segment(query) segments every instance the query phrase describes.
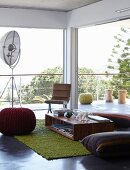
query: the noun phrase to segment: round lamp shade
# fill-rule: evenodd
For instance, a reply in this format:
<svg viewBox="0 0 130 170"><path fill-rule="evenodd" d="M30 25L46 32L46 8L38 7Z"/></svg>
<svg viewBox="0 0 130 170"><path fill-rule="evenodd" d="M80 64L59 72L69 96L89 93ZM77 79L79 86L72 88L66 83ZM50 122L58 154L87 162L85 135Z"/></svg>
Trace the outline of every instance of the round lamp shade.
<svg viewBox="0 0 130 170"><path fill-rule="evenodd" d="M3 61L8 65L11 67L15 67L19 60L20 56L20 39L19 34L15 31L12 31L8 32L1 38L0 43L0 56Z"/></svg>

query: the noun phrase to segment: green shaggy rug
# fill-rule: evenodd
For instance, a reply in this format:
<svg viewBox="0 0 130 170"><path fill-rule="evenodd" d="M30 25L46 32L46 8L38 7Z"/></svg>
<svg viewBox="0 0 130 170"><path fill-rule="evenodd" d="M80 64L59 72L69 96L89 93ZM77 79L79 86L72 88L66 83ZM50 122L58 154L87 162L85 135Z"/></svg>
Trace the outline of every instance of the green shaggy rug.
<svg viewBox="0 0 130 170"><path fill-rule="evenodd" d="M43 120L37 120L36 127L34 131L31 134L27 135L19 136L15 136L16 139L20 141L45 158L49 160L52 159L63 158L81 156L88 155L89 153L82 144L78 141L73 141L63 136L48 129L44 126L44 124Z"/></svg>

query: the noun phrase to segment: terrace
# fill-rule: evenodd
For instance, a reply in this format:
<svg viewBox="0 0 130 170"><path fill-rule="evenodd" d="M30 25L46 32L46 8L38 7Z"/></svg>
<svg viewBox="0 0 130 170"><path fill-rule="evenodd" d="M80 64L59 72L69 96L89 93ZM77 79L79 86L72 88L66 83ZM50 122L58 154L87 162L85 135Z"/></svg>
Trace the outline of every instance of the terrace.
<svg viewBox="0 0 130 170"><path fill-rule="evenodd" d="M1 92L0 97L1 95L0 104L0 108L11 107L13 102L14 107L26 107L31 109L37 113L38 116L42 112L46 113L48 106L44 102L52 93L52 86L54 82L50 82L49 84L50 86L45 87L49 83L44 80L44 83L42 80L42 84L45 84L43 87L39 85L41 87L33 86L32 85L32 80L37 77L48 77L48 79L53 76L58 78L59 82L63 82L63 74L16 74L18 75L13 75L15 80L15 84L12 90L12 87L11 82L8 82L12 75L0 75L1 82L3 82L2 87L0 91ZM105 90L110 88L110 86L112 90L116 88L109 85L113 75L120 75L118 74L98 74L90 73L88 74L78 74L79 83L78 92L78 96L82 93L88 92L92 94L93 98L93 103L90 105L83 105L78 102L78 108L80 109L87 110L91 112L91 110L98 110L98 109L106 111L113 109L108 105L112 106L111 105L111 103L106 103L105 100ZM118 113L118 107L120 111L125 106L123 105L118 105L118 95L117 98L114 98L114 102L112 103L116 108L116 109ZM60 108L63 106L59 105L53 105L54 108ZM68 108L75 109L70 106L71 100L70 98L70 103L68 104ZM92 76L94 80L95 79L93 84L91 85ZM129 82L129 77L127 81L125 77L125 83ZM127 102L129 105L129 98L127 95ZM80 81L82 78L82 87ZM120 83L124 80L120 79ZM12 97L12 92L14 93L13 96L13 100ZM116 89L116 94L118 91L118 89ZM42 99L42 101L39 100ZM103 79L103 84L102 82Z"/></svg>

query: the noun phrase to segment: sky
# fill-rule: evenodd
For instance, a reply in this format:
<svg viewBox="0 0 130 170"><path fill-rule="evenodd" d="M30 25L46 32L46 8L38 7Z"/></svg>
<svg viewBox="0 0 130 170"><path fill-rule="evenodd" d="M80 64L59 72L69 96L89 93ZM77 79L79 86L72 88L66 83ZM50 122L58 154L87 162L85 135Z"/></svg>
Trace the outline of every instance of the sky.
<svg viewBox="0 0 130 170"><path fill-rule="evenodd" d="M117 23L104 24L102 25L79 29L79 56L78 63L79 61L79 66L84 67L94 68L92 69L99 72L104 72L102 71L106 68L108 59L110 56L112 52L112 48L114 47L116 40L115 42L114 36L121 32L120 31L121 27L128 28L130 28L130 20L126 20L128 21L121 21ZM85 61L86 59L86 62L82 62Z"/></svg>
<svg viewBox="0 0 130 170"><path fill-rule="evenodd" d="M28 73L41 73L43 70L52 66L62 65L62 55L63 47L62 42L63 44L62 30L58 30L44 29L44 31L41 29L34 29L14 28L0 28L0 37L4 36L6 32L12 31L13 30L17 31L20 37L21 45L21 52L20 59L18 63L14 69L14 73L23 73L21 74ZM5 73L10 74L10 68L8 65L7 66L3 60L0 60L0 74L4 74ZM58 37L58 41L57 39ZM3 71L4 69L4 73Z"/></svg>
<svg viewBox="0 0 130 170"><path fill-rule="evenodd" d="M13 30L17 31L20 36L21 46L21 53L19 62L14 69L14 73L41 73L41 71L50 67L63 66L63 60L62 62L63 52L62 54L63 48L63 34L62 30L50 29L42 29L20 28L5 28L0 27L0 39L8 32ZM118 34L120 32L120 28L123 26L128 27L130 28L130 20L125 20L127 21L122 21L109 24L105 24L96 26L80 28L79 30L78 41L79 39L78 46L79 44L78 53L78 57L79 67L89 67L98 71L105 67L107 63L108 57L110 57L115 41L114 36ZM0 60L0 74L10 74L10 67L2 60ZM0 49L2 45L1 43L0 47Z"/></svg>

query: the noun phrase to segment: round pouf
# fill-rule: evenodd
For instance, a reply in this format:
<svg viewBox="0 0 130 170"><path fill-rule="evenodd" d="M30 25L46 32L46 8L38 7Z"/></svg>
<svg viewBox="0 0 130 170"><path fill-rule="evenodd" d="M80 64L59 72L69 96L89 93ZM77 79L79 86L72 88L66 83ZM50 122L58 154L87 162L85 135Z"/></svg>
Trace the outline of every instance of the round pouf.
<svg viewBox="0 0 130 170"><path fill-rule="evenodd" d="M92 102L92 94L88 93L81 93L79 96L79 102L82 104L91 104Z"/></svg>
<svg viewBox="0 0 130 170"><path fill-rule="evenodd" d="M1 109L0 116L0 132L6 135L12 136L15 135L22 135L27 134L33 131L36 125L36 119L35 115L33 111L27 108L6 108L2 110Z"/></svg>

